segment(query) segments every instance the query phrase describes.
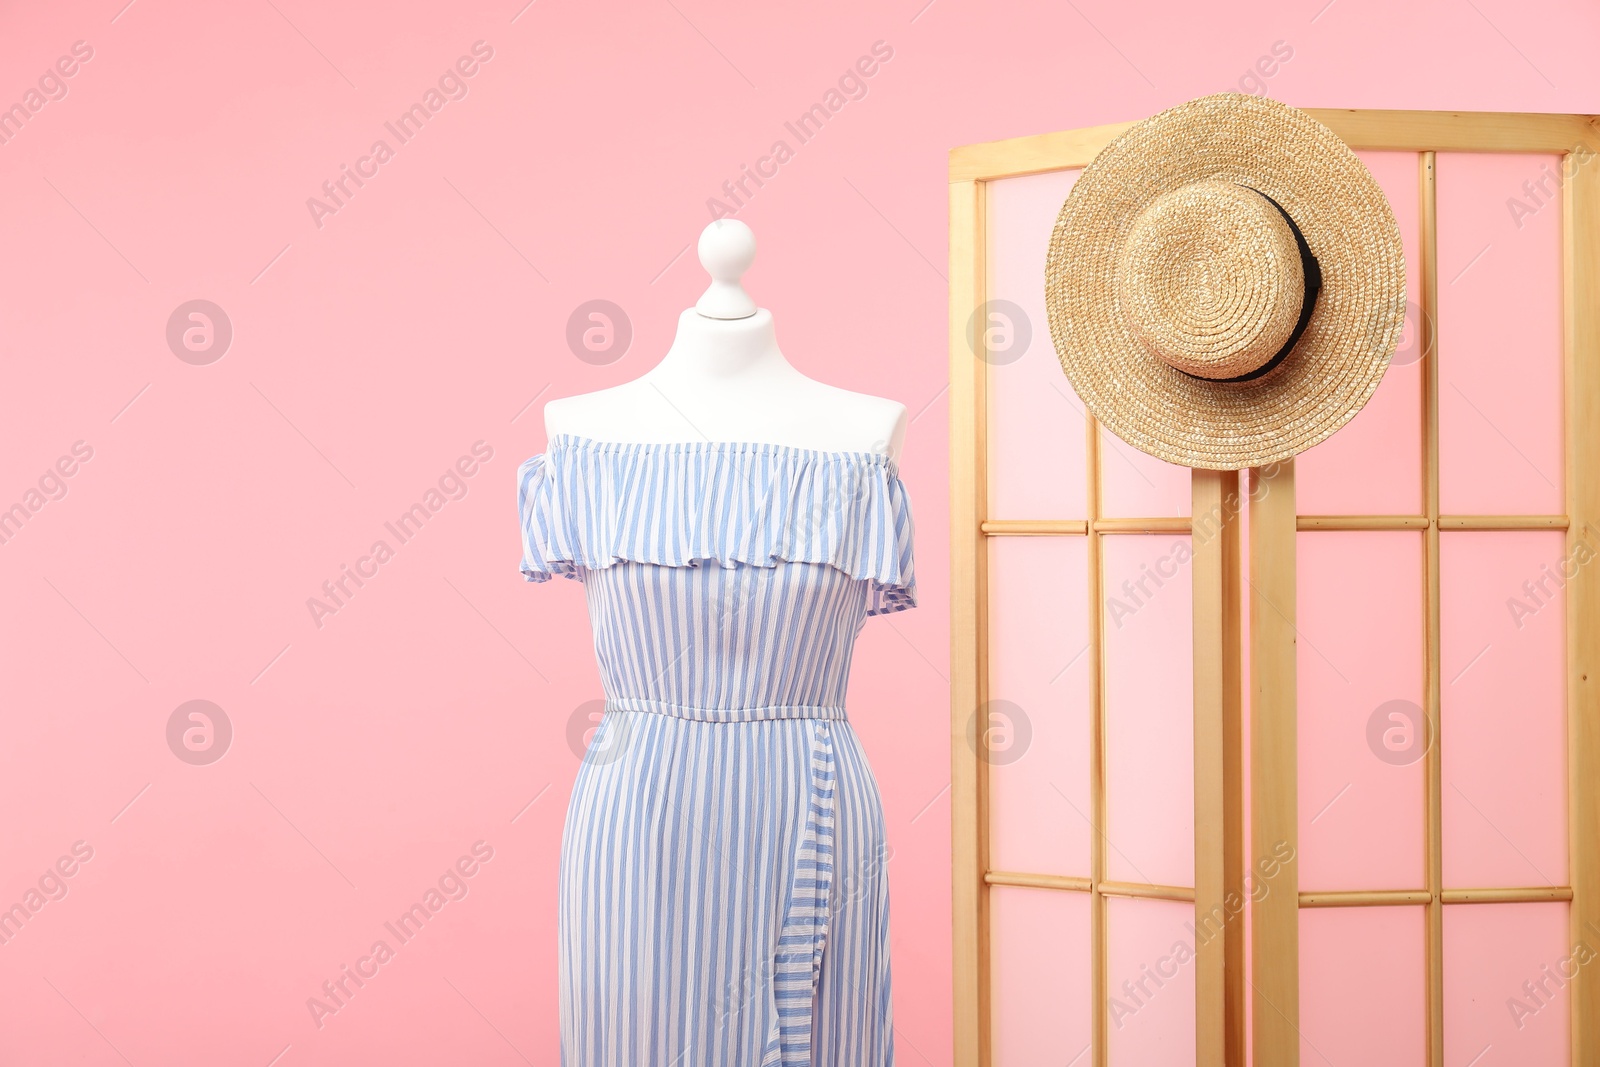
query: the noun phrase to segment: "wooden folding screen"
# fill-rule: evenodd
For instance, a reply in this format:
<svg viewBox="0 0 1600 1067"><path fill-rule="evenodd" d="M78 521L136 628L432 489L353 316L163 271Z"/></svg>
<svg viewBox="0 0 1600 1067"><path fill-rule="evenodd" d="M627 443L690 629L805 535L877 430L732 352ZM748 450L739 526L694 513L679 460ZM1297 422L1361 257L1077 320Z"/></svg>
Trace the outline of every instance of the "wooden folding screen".
<svg viewBox="0 0 1600 1067"><path fill-rule="evenodd" d="M1521 1062L1461 1026L1447 1049L1451 996L1549 1035L1565 1019L1562 1063L1600 1063L1600 579L1587 563L1600 549L1600 172L1600 134L1589 116L1312 110L1359 153L1380 153L1406 240L1414 293L1409 336L1390 373L1416 373L1414 458L1349 450L1250 473L1193 472L1186 516L1105 510L1108 437L1065 403L1035 424L991 417L991 393L1018 340L1049 353L1048 323L991 294L991 199L1007 180L1083 168L1127 123L958 148L951 153L952 800L956 1063L1008 1066L995 1025L1020 997L1033 1018L1083 997L1090 1013L1081 1046L1049 1048L1051 1063L1096 1067L1149 1058L1119 1037L1124 1016L1151 1004L1171 1013L1159 990L1193 985L1193 1061L1204 1066L1270 1064L1329 1061L1301 1025L1300 992L1334 967L1341 930L1317 917L1382 916L1397 939L1369 961L1373 978L1415 967L1418 1003L1393 1009L1401 1033L1414 1013L1416 1039L1391 1060L1433 1066ZM1415 849L1373 821L1374 848L1394 856L1395 884L1340 886L1329 848L1314 862L1315 884L1303 883L1302 835L1340 819L1380 817L1325 779L1328 751L1349 739L1325 730L1323 680L1335 664L1301 629L1297 603L1318 618L1339 618L1329 602L1365 581L1380 593L1367 637L1416 643L1417 699L1374 708L1370 745L1379 762L1416 762ZM1012 585L1042 583L1019 601L1043 629L1069 629L1084 658L1049 671L1083 670L1082 760L1042 776L1061 803L1030 811L1008 796L1005 820L1081 820L1081 871L995 866L996 834L1011 840L1017 827L995 819L991 781L1008 763L1070 750L1017 741L1060 725L1033 721L991 685L992 662L1032 654L1029 624L992 616L991 565ZM1193 878L1135 878L1107 831L1118 783L1108 780L1108 751L1128 760L1117 708L1107 708L1107 680L1128 689L1140 669L1192 674ZM1505 208L1516 231L1541 210L1559 214L1559 279L1531 299L1556 317L1549 368L1511 332L1494 342L1481 335L1485 302L1529 299L1508 282L1503 293L1454 284L1480 261L1466 249L1440 278L1440 186L1487 154L1530 154L1525 186L1506 178ZM1482 760L1496 742L1483 723L1528 721L1527 746L1564 747L1564 786L1565 877L1542 854L1526 855L1527 883L1451 858L1474 851L1447 842L1457 812L1486 836L1499 830L1444 768L1451 755ZM1505 375L1554 374L1561 397L1550 432L1556 456L1527 455L1486 417L1473 431L1526 460L1529 490L1477 491L1512 474L1476 464L1471 434L1450 421L1482 416L1483 395L1441 386L1440 357L1470 349ZM1135 660L1107 645L1126 603L1107 584L1107 560L1140 534L1177 538L1193 621L1187 637L1143 648ZM1482 704L1503 697L1507 667L1471 659L1471 618L1488 596L1511 615L1564 628L1563 656L1513 649L1513 663L1564 672L1553 710ZM1516 926L1495 926L1496 907L1564 907L1564 950L1541 966L1508 964L1486 984L1446 970L1447 941L1458 962ZM1162 955L1113 989L1107 938L1127 900L1193 909L1191 958ZM1305 514L1295 501L1325 501L1318 479L1332 463L1359 463L1376 481L1402 474L1415 491L1391 506ZM1066 484L1064 514L1020 514L994 506L995 455L1020 462L1010 443L1038 440L1028 474ZM1024 914L995 935L995 893L1069 894L1085 939L1051 947L1052 929ZM993 961L1029 938L1046 980L996 999ZM1052 616L1051 573L1075 573L1072 619ZM1470 700L1456 683L1474 669L1500 671ZM1068 460L1052 451L1062 433L1083 434ZM1533 798L1529 817L1551 822L1548 799ZM1052 547L1015 552L1019 537ZM1565 722L1565 736L1550 740L1548 722ZM1494 312L1514 326L1519 306Z"/></svg>

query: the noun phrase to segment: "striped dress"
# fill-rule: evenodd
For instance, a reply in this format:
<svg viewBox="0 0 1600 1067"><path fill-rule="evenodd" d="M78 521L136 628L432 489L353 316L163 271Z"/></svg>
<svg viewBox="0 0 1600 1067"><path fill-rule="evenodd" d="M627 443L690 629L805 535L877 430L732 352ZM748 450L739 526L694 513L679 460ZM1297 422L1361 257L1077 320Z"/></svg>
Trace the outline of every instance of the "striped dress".
<svg viewBox="0 0 1600 1067"><path fill-rule="evenodd" d="M559 896L561 1061L568 1067L769 1067L796 1065L879 1067L893 1063L885 828L877 788L844 708L853 643L866 616L914 607L913 526L907 493L891 460L880 454L728 442L621 444L559 433L518 471L524 575L536 583L558 575L583 581L606 706L576 780L564 831Z"/></svg>

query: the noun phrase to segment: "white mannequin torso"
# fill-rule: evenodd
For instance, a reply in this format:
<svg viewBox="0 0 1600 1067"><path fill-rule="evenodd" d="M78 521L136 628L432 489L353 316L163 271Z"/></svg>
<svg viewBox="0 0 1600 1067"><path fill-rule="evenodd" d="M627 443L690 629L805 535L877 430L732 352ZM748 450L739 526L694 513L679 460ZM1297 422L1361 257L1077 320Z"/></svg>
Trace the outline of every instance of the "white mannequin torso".
<svg viewBox="0 0 1600 1067"><path fill-rule="evenodd" d="M715 281L696 307L682 312L674 342L662 360L639 378L610 388L550 401L544 409L547 435L561 434L618 443L669 443L693 441L769 443L832 452L872 452L885 454L898 465L907 423L906 407L897 401L849 391L808 378L790 364L777 346L771 313L757 308L736 282L754 256L754 240L747 226L734 220L719 220L707 228L700 241L700 257Z"/></svg>

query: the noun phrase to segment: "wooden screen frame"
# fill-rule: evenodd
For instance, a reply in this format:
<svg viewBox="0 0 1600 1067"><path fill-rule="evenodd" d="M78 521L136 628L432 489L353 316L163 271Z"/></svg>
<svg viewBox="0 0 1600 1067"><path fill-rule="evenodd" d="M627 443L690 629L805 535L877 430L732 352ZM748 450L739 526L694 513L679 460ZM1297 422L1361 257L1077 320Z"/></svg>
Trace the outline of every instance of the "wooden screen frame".
<svg viewBox="0 0 1600 1067"><path fill-rule="evenodd" d="M1267 596L1293 614L1295 533L1306 529L1418 529L1424 531L1426 713L1437 738L1439 702L1438 542L1440 529L1566 529L1569 554L1580 532L1600 519L1600 166L1567 166L1570 152L1600 153L1600 118L1580 115L1310 109L1354 149L1418 152L1421 234L1424 515L1298 516L1293 505L1293 463L1251 476L1273 478L1274 491L1252 505L1252 610ZM1552 516L1441 516L1438 506L1438 372L1433 328L1438 304L1432 154L1438 151L1546 153L1563 156L1563 275L1566 513ZM1128 521L1099 518L1093 501L1086 521L993 520L987 516L987 362L968 343L968 322L986 299L986 182L1084 166L1131 122L958 147L950 152L951 693L954 1058L958 1067L988 1067L989 1056L989 885L1008 884L1090 892L1097 910L1107 895L1136 895L1105 880L1092 851L1090 878L1043 878L992 871L988 861L987 760L967 742L969 722L987 700L987 538L1005 534L1082 535L1089 539L1091 643L1097 682L1091 685L1091 816L1097 836L1105 827L1098 541L1100 533L1129 532ZM1442 910L1444 903L1570 899L1570 936L1600 929L1600 597L1600 568L1583 568L1566 586L1569 886L1558 889L1442 890L1440 853L1440 762L1437 744L1426 755L1426 886L1413 891L1300 894L1293 864L1285 868L1294 892L1271 893L1252 911L1255 1063L1298 1064L1298 911L1305 906L1427 905L1428 1067L1443 1067ZM1190 895L1198 910L1241 886L1246 856L1241 835L1239 624L1240 545L1231 521L1195 557L1195 752L1196 888ZM1293 626L1271 626L1266 612L1251 632L1254 751L1277 757L1252 761L1252 837L1298 844ZM1230 923L1227 937L1197 955L1196 1051L1199 1067L1243 1067L1245 1051L1243 933ZM1572 1063L1600 1062L1600 976L1585 969L1570 983ZM1107 1065L1104 924L1101 910L1093 934L1091 1067ZM1237 484L1230 473L1194 472L1193 515L1200 516ZM1088 418L1088 463L1098 471L1098 425ZM1190 520L1168 520L1149 532L1188 532Z"/></svg>

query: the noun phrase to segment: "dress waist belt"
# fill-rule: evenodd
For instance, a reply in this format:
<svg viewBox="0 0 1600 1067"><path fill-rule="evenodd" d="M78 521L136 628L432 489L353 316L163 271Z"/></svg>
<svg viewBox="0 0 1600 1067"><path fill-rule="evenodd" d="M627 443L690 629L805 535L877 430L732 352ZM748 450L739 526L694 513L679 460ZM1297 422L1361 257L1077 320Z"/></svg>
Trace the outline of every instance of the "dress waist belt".
<svg viewBox="0 0 1600 1067"><path fill-rule="evenodd" d="M650 699L625 697L618 698L606 697L604 709L608 712L640 712L660 714L703 722L742 722L783 719L810 719L843 720L847 718L843 705L772 705L742 708L703 708Z"/></svg>

